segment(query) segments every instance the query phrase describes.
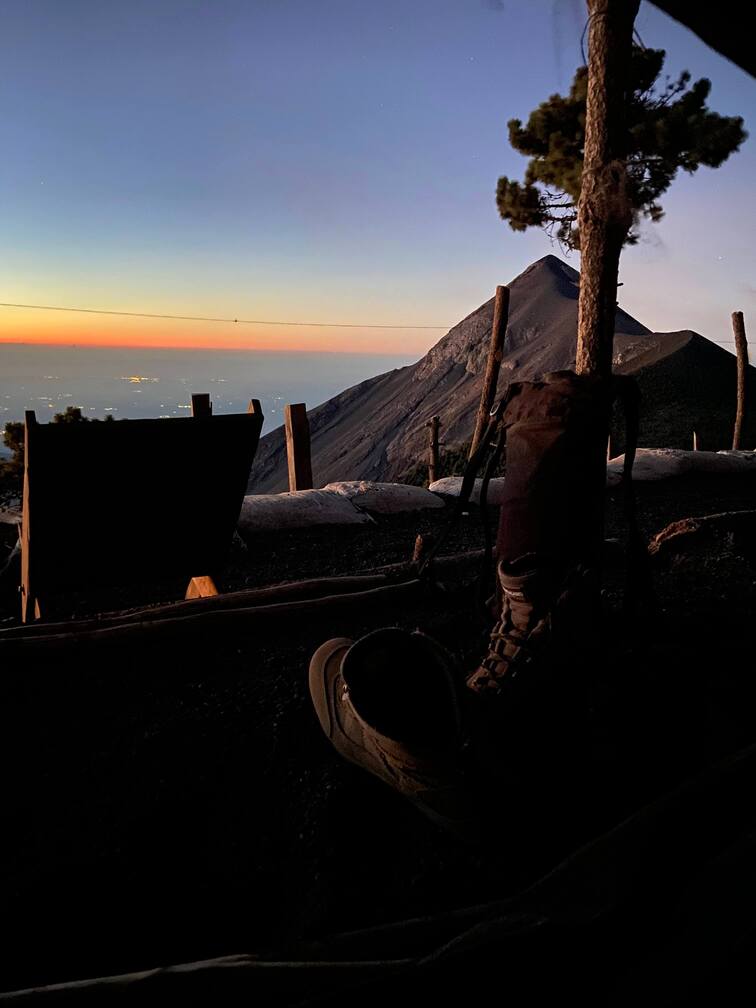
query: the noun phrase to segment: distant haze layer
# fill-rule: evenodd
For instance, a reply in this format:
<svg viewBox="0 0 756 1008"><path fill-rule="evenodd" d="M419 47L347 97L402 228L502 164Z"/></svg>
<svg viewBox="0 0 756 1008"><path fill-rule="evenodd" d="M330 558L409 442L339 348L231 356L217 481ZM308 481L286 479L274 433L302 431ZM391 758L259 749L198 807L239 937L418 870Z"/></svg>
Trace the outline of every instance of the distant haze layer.
<svg viewBox="0 0 756 1008"><path fill-rule="evenodd" d="M70 405L80 406L85 415L99 418L111 412L116 418L130 418L189 415L191 393L209 392L217 413L246 411L250 397L260 399L265 417L265 431L281 424L284 403L305 402L309 408L373 374L410 363L414 358L406 356L328 353L281 353L154 349L31 346L8 344L0 346L0 423L23 419L24 411L32 408L43 423Z"/></svg>

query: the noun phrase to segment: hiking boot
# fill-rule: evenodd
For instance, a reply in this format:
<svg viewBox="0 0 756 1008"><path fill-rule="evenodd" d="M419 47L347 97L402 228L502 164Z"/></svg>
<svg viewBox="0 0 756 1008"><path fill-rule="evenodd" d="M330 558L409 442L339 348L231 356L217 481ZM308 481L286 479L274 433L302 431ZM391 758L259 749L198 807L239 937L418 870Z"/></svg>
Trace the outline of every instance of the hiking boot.
<svg viewBox="0 0 756 1008"><path fill-rule="evenodd" d="M551 607L554 597L555 575L547 566L539 565L537 556L530 554L510 563L500 562L497 567L501 597L501 614L491 633L488 651L481 664L467 679L468 687L479 692L491 691L499 693L523 671L531 667L537 658L544 659L543 651L549 635L551 618Z"/></svg>
<svg viewBox="0 0 756 1008"><path fill-rule="evenodd" d="M480 666L466 679L467 686L477 692L500 693L516 686L525 692L548 677L555 647L558 642L560 662L565 663L580 652L588 653L590 641L596 636L598 594L588 568L577 566L565 574L546 559L530 554L510 563L500 562L497 567L501 594L501 614L491 633L488 651ZM527 682L521 684L520 677L524 672Z"/></svg>
<svg viewBox="0 0 756 1008"><path fill-rule="evenodd" d="M460 766L460 712L455 689L451 656L433 638L395 628L374 631L355 642L342 637L325 642L315 653L309 667L310 692L322 728L341 756L372 773L414 803L432 822L467 839L475 839L477 827Z"/></svg>

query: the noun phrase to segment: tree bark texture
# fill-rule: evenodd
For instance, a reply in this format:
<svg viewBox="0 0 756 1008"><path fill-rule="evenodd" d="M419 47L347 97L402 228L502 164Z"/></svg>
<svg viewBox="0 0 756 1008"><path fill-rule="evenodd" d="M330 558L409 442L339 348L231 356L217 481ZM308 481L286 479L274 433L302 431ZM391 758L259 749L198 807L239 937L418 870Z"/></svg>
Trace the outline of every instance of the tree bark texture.
<svg viewBox="0 0 756 1008"><path fill-rule="evenodd" d="M732 312L732 325L734 334L737 363L737 395L736 414L734 427L732 448L737 451L741 446L742 429L744 424L746 408L746 374L748 363L748 351L743 312Z"/></svg>
<svg viewBox="0 0 756 1008"><path fill-rule="evenodd" d="M578 215L581 261L576 368L577 373L607 376L611 374L619 260L622 246L632 222L631 206L626 195L626 166L625 109L634 19L639 7L639 0L587 0L589 23L588 83L583 170Z"/></svg>

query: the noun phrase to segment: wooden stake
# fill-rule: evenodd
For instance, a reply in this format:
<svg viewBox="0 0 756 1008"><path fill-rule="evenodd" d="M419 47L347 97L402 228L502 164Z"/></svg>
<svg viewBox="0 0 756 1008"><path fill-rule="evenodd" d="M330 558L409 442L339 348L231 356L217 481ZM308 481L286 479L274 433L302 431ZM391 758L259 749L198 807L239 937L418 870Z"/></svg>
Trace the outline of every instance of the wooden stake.
<svg viewBox="0 0 756 1008"><path fill-rule="evenodd" d="M693 434L693 451L698 451L698 438L697 433L694 429Z"/></svg>
<svg viewBox="0 0 756 1008"><path fill-rule="evenodd" d="M427 534L417 534L414 546L411 564L415 567L419 567L424 560L428 553L435 543L435 539L433 535Z"/></svg>
<svg viewBox="0 0 756 1008"><path fill-rule="evenodd" d="M42 618L39 600L34 596L33 574L31 548L32 544L31 497L31 469L33 454L33 432L37 424L35 411L25 411L25 435L23 494L21 533L21 619L24 624Z"/></svg>
<svg viewBox="0 0 756 1008"><path fill-rule="evenodd" d="M289 491L312 489L313 483L311 460L311 453L310 430L305 403L285 404L284 414L289 484Z"/></svg>
<svg viewBox="0 0 756 1008"><path fill-rule="evenodd" d="M434 416L429 420L427 425L430 429L429 453L428 480L429 485L436 481L439 465L439 434L440 420L438 416Z"/></svg>
<svg viewBox="0 0 756 1008"><path fill-rule="evenodd" d="M496 291L493 320L488 358L474 432L470 448L469 458L477 448L488 424L490 413L494 403L503 353L508 318L510 291L506 285L498 285Z"/></svg>
<svg viewBox="0 0 756 1008"><path fill-rule="evenodd" d="M194 418L204 418L212 415L212 405L209 394L204 393L192 394L191 399L191 416Z"/></svg>
<svg viewBox="0 0 756 1008"><path fill-rule="evenodd" d="M734 334L737 363L737 392L736 413L732 446L733 450L739 450L741 446L741 439L746 409L746 373L748 365L748 349L743 311L732 312L732 325Z"/></svg>
<svg viewBox="0 0 756 1008"><path fill-rule="evenodd" d="M248 414L257 414L262 415L262 409L261 404L259 400L254 398L250 399L247 410Z"/></svg>

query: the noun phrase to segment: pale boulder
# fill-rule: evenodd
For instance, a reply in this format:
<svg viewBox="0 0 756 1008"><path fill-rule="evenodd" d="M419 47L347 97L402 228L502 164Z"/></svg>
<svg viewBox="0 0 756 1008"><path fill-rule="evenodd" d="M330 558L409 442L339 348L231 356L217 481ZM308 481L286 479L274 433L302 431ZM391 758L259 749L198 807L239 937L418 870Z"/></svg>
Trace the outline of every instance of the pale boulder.
<svg viewBox="0 0 756 1008"><path fill-rule="evenodd" d="M718 475L756 472L756 451L728 451L716 452L673 449L656 449L638 448L633 468L633 480L641 482L663 480L687 474L707 474ZM607 463L607 486L615 486L620 482L624 463L624 455L620 455Z"/></svg>
<svg viewBox="0 0 756 1008"><path fill-rule="evenodd" d="M436 481L429 486L429 491L437 494L454 497L458 497L461 491L463 480L463 476L450 476ZM495 506L502 504L505 479L502 476L490 479L487 495L487 504ZM479 502L482 479L475 479L474 487L470 498L473 503Z"/></svg>
<svg viewBox="0 0 756 1008"><path fill-rule="evenodd" d="M244 498L238 522L239 529L244 532L298 528L323 525L350 525L370 523L371 517L354 507L344 495L329 490L315 489L276 494L250 495Z"/></svg>
<svg viewBox="0 0 756 1008"><path fill-rule="evenodd" d="M348 500L358 509L381 514L393 514L416 511L431 508L442 508L445 503L429 490L413 485L364 481L340 481L328 484L323 490L337 493Z"/></svg>

